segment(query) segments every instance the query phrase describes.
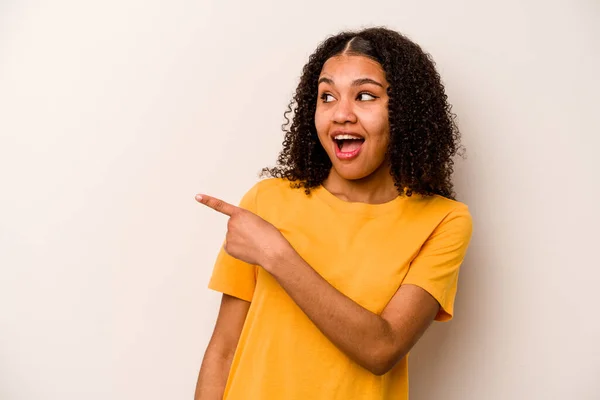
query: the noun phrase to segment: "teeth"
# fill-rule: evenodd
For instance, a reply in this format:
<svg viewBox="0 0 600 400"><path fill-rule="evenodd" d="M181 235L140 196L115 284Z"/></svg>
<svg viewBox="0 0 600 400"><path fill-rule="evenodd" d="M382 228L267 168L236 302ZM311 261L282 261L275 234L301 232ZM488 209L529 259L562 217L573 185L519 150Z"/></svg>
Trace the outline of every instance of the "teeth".
<svg viewBox="0 0 600 400"><path fill-rule="evenodd" d="M341 135L337 135L333 138L336 140L353 139L363 139L362 137L349 135L350 134L343 134Z"/></svg>

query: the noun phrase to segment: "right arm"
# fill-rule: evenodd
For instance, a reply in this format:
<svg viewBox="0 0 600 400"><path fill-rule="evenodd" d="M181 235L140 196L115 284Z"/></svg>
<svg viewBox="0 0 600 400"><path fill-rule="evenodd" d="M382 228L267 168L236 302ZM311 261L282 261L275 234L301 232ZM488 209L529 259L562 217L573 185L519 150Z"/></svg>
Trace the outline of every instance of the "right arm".
<svg viewBox="0 0 600 400"><path fill-rule="evenodd" d="M196 387L194 400L222 400L225 387L233 358L242 330L250 304L249 302L237 298L223 293L223 295L216 324L210 341L207 347L201 367Z"/></svg>

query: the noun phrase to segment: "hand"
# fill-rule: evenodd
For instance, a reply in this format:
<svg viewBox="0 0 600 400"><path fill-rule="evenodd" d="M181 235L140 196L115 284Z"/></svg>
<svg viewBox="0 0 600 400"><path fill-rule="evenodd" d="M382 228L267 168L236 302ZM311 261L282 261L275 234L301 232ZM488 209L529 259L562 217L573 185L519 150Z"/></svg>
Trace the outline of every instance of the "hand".
<svg viewBox="0 0 600 400"><path fill-rule="evenodd" d="M278 259L285 251L292 247L277 228L257 215L249 211L225 202L219 199L202 194L195 197L198 202L230 217L228 223L228 229L225 242L224 249L229 255L247 263L261 266L268 271L274 260Z"/></svg>

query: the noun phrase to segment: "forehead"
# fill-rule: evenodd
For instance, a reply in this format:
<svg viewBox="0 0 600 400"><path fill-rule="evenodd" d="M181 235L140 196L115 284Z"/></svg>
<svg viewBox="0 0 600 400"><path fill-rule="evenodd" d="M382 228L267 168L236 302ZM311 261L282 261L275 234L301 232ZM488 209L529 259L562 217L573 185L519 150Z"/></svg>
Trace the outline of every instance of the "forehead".
<svg viewBox="0 0 600 400"><path fill-rule="evenodd" d="M338 55L328 59L323 66L320 76L323 76L335 78L337 76L341 77L346 75L377 78L381 81L385 81L385 73L381 65L373 59L364 56L352 55Z"/></svg>

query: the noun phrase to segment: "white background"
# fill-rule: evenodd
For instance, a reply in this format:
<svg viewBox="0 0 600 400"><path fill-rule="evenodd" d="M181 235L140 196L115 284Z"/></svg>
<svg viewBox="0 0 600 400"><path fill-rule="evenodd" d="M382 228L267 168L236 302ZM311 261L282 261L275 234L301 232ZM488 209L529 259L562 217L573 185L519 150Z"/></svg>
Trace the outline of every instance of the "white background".
<svg viewBox="0 0 600 400"><path fill-rule="evenodd" d="M342 29L382 24L407 34L434 56L459 119L468 158L457 161L455 182L460 200L469 204L475 223L474 237L461 275L455 320L433 326L411 355L411 400L600 399L600 323L597 316L600 286L599 139L600 4L596 1L396 1L207 1L127 0L95 2L57 0L52 2L3 0L0 11L0 399L191 399L200 362L213 327L220 295L205 288L225 230L225 218L200 207L192 196L204 191L235 203L256 180L261 167L273 164L281 145L280 123L305 61L320 41Z"/></svg>

